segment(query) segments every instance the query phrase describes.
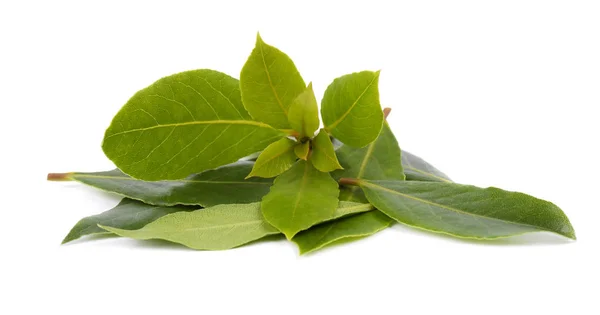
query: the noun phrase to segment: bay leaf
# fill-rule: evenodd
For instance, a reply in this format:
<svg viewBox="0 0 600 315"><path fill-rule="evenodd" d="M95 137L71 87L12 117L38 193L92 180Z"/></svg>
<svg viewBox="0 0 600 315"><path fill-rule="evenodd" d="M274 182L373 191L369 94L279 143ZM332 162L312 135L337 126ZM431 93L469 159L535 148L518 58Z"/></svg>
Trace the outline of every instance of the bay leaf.
<svg viewBox="0 0 600 315"><path fill-rule="evenodd" d="M291 168L276 178L270 192L262 199L262 212L266 220L282 232L290 239L298 232L330 218L337 208L339 191L338 184L329 174L318 171L310 162L299 160Z"/></svg>
<svg viewBox="0 0 600 315"><path fill-rule="evenodd" d="M283 132L261 122L253 121L242 105L238 80L220 72L203 69L183 72L163 78L146 88L136 93L119 111L106 131L102 147L106 155L110 159L125 173L135 178L146 180L182 179L192 174L234 162L243 157L263 149L269 144L285 136Z"/></svg>
<svg viewBox="0 0 600 315"><path fill-rule="evenodd" d="M99 225L102 229L120 236L142 240L153 239L161 239L181 244L193 249L204 250L221 250L233 248L267 236L280 233L277 229L265 222L260 211L260 203L252 203L248 204L228 204L218 205L199 210L188 212L179 212L164 216L137 230L129 230L113 227L109 225Z"/></svg>
<svg viewBox="0 0 600 315"><path fill-rule="evenodd" d="M248 178L256 176L257 177L269 178L277 176L284 172L292 166L297 158L293 148L296 146L297 142L287 138L283 138L269 145L258 157L251 172L247 177Z"/></svg>
<svg viewBox="0 0 600 315"><path fill-rule="evenodd" d="M317 225L307 230L299 232L292 240L299 248L301 254L306 254L336 243L342 240L360 239L378 232L388 227L394 220L378 211L370 211L368 212L355 215L322 224Z"/></svg>
<svg viewBox="0 0 600 315"><path fill-rule="evenodd" d="M259 121L281 129L289 129L288 110L294 99L305 90L306 86L301 76L293 62L287 55L275 47L268 45L257 35L256 45L242 69L240 76L241 95L244 106L253 118Z"/></svg>
<svg viewBox="0 0 600 315"><path fill-rule="evenodd" d="M330 172L339 169L343 168L340 164L338 160L332 143L327 132L325 130L321 130L316 137L312 140L312 153L310 157L311 162L315 168L322 172Z"/></svg>
<svg viewBox="0 0 600 315"><path fill-rule="evenodd" d="M100 214L83 218L74 226L62 242L64 244L86 235L108 233L97 225L107 225L126 230L133 230L138 229L155 220L168 214L184 211L189 211L197 209L199 207L189 207L185 206L171 207L152 206L132 199L124 198L118 205L111 209Z"/></svg>
<svg viewBox="0 0 600 315"><path fill-rule="evenodd" d="M319 127L320 124L319 119L318 107L311 83L309 83L308 87L296 97L289 108L288 117L291 128L299 133L299 138L312 138L315 132Z"/></svg>
<svg viewBox="0 0 600 315"><path fill-rule="evenodd" d="M375 72L369 71L363 71L361 72L345 75L336 79L329 85L324 94L321 105L321 115L326 130L330 132L333 136L345 144L355 147L363 147L375 140L379 135L384 119L380 104L378 87L379 71Z"/></svg>
<svg viewBox="0 0 600 315"><path fill-rule="evenodd" d="M362 187L368 200L380 211L401 223L422 229L464 238L489 239L505 237L538 231L547 231L556 233L575 240L575 232L567 217L560 208L551 203L522 193L505 191L494 187L486 188L443 182L430 182L383 180L359 180L358 184Z"/></svg>
<svg viewBox="0 0 600 315"><path fill-rule="evenodd" d="M402 154L401 154L403 170L406 176L406 180L415 181L429 181L452 182L452 181L447 175L440 171L432 165L421 158L409 152L402 150Z"/></svg>
<svg viewBox="0 0 600 315"><path fill-rule="evenodd" d="M303 143L299 143L294 147L294 151L296 155L299 159L306 160L308 159L308 156L310 152L310 141L307 141Z"/></svg>
<svg viewBox="0 0 600 315"><path fill-rule="evenodd" d="M129 198L142 201L153 205L168 206L180 204L185 205L192 205L211 206L226 203L249 203L259 201L267 194L272 183L271 179L256 178L244 179L251 170L255 163L248 161L239 161L234 163L212 170L193 175L181 180L153 181L144 181L133 178L116 169L111 171L87 173L81 173L77 172L60 174L49 174L48 179L53 180L74 180L93 187Z"/></svg>
<svg viewBox="0 0 600 315"><path fill-rule="evenodd" d="M405 180L401 158L401 150L396 139L387 122L385 122L377 139L364 148L356 148L346 145L342 145L336 152L341 164L345 169L333 172L332 176L337 179L344 177L348 178L382 180ZM361 202L367 202L361 189L355 186L342 186L340 194L340 200L347 200Z"/></svg>

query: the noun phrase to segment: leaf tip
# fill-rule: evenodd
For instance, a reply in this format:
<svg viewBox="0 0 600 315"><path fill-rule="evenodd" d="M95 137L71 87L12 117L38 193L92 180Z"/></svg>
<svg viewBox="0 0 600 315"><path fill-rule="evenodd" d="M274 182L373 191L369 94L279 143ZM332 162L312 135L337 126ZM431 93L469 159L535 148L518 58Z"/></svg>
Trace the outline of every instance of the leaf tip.
<svg viewBox="0 0 600 315"><path fill-rule="evenodd" d="M260 37L260 32L257 31L256 39L256 43L259 44L265 43L264 42L261 36Z"/></svg>
<svg viewBox="0 0 600 315"><path fill-rule="evenodd" d="M387 107L383 109L384 119L388 119L387 118L389 115L392 109L388 107Z"/></svg>
<svg viewBox="0 0 600 315"><path fill-rule="evenodd" d="M47 176L47 180L50 181L71 181L73 173L48 173Z"/></svg>

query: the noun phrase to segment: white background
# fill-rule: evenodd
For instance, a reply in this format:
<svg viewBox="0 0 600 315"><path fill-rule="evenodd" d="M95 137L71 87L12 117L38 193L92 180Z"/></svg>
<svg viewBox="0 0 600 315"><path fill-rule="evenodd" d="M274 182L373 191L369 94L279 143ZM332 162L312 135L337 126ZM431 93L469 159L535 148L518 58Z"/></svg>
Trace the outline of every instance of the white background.
<svg viewBox="0 0 600 315"><path fill-rule="evenodd" d="M600 16L599 1L362 1L358 2L252 1L233 3L226 1L162 2L84 4L80 1L2 1L0 5L0 146L2 199L0 276L1 314L351 314L599 314L599 192ZM579 237L575 243L550 234L538 234L488 243L464 241L417 231L398 225L365 240L300 257L292 243L273 241L221 252L201 252L159 243L117 239L97 239L60 246L61 239L80 218L104 211L117 203L119 199L73 183L46 183L46 172L97 171L113 168L100 149L101 138L113 115L136 91L169 74L196 68L214 68L236 77L253 47L257 30L266 42L279 47L293 58L306 81L312 81L319 99L331 79L353 71L382 69L380 83L382 104L393 108L390 121L402 147L430 161L458 182L522 191L555 202L569 215Z"/></svg>

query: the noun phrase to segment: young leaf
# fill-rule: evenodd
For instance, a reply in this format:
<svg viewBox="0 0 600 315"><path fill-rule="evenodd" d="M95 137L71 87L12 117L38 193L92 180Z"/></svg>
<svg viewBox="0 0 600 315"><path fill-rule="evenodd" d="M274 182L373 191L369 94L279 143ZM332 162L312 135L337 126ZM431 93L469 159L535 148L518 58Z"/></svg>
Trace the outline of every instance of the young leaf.
<svg viewBox="0 0 600 315"><path fill-rule="evenodd" d="M318 107L311 83L308 86L301 94L296 97L289 108L288 117L291 128L298 132L301 138L307 137L312 138L319 125Z"/></svg>
<svg viewBox="0 0 600 315"><path fill-rule="evenodd" d="M450 178L442 172L421 158L406 151L402 150L401 156L403 169L406 176L406 180L415 181L429 181L452 182ZM348 176L342 176L345 177L350 177Z"/></svg>
<svg viewBox="0 0 600 315"><path fill-rule="evenodd" d="M106 233L106 231L98 227L99 224L104 225L109 225L126 230L138 229L155 220L168 214L183 211L191 211L199 207L187 207L183 206L173 207L163 207L148 205L138 201L124 198L118 205L111 209L100 214L81 219L71 230L62 242L63 244L79 238L86 235Z"/></svg>
<svg viewBox="0 0 600 315"><path fill-rule="evenodd" d="M262 212L266 220L282 232L290 239L298 232L306 229L331 217L337 208L339 191L337 182L327 173L321 172L314 168L311 163L299 159L293 167L276 178L270 192L262 199Z"/></svg>
<svg viewBox="0 0 600 315"><path fill-rule="evenodd" d="M310 158L311 163L319 170L322 172L330 172L337 169L343 169L338 160L331 141L326 131L321 130L318 134L313 140L312 145L313 152Z"/></svg>
<svg viewBox="0 0 600 315"><path fill-rule="evenodd" d="M306 86L294 63L287 55L276 48L268 45L257 35L256 45L241 71L240 78L241 93L244 106L253 118L257 120L281 129L286 129L290 127L288 120L288 110L293 100L305 90Z"/></svg>
<svg viewBox="0 0 600 315"><path fill-rule="evenodd" d="M299 143L294 147L294 151L296 155L299 159L306 160L308 159L308 157L310 150L310 143L311 142L307 141L303 143Z"/></svg>
<svg viewBox="0 0 600 315"><path fill-rule="evenodd" d="M357 239L371 235L388 227L394 221L379 211L370 211L370 212L354 215L348 217L318 225L313 227L308 230L299 232L292 240L299 248L302 255L319 249L342 240L353 239Z"/></svg>
<svg viewBox="0 0 600 315"><path fill-rule="evenodd" d="M240 161L219 168L194 175L182 180L156 181L152 182L137 180L123 173L117 169L111 171L90 173L79 173L49 174L49 180L74 180L102 190L154 205L168 206L180 204L185 205L200 205L205 207L227 203L248 203L260 201L268 192L273 180L260 178L244 179L255 163L247 161Z"/></svg>
<svg viewBox="0 0 600 315"><path fill-rule="evenodd" d="M263 149L270 143L284 137L283 133L264 123L253 121L245 110L241 103L238 81L228 75L212 70L192 70L163 78L134 95L117 114L106 131L102 147L107 157L113 161L119 169L135 178L146 180L181 179L191 174L234 162L243 157Z"/></svg>
<svg viewBox="0 0 600 315"><path fill-rule="evenodd" d="M335 137L345 144L356 147L363 147L376 139L380 132L384 118L380 104L379 97L378 84L379 72L364 71L357 73L350 74L338 78L333 81L326 90L321 105L321 113L325 128Z"/></svg>
<svg viewBox="0 0 600 315"><path fill-rule="evenodd" d="M249 178L255 176L267 178L274 177L284 172L292 166L296 159L296 155L294 151L294 148L297 143L290 139L284 138L271 144L261 153L255 163L251 173L246 177Z"/></svg>
<svg viewBox="0 0 600 315"><path fill-rule="evenodd" d="M333 177L337 179L344 177L359 179L388 180L405 180L401 159L401 152L396 139L387 122L385 122L377 139L366 147L362 148L355 148L345 145L341 146L337 151L337 155L344 169L333 173ZM341 188L340 199L361 202L367 202L362 191L355 186Z"/></svg>
<svg viewBox="0 0 600 315"><path fill-rule="evenodd" d="M126 230L104 225L99 226L103 229L121 236L142 240L151 239L161 239L181 244L193 249L206 250L221 250L233 248L270 235L280 233L277 229L265 222L262 217L259 202L249 204L224 204L190 212L180 212L164 216L138 230Z"/></svg>
<svg viewBox="0 0 600 315"><path fill-rule="evenodd" d="M561 209L549 202L521 193L505 191L497 188L479 188L474 186L440 182L396 181L392 180L382 181L359 180L358 184L362 187L369 202L382 212L401 223L426 230L465 238L490 239L522 234L537 231L549 231L574 239L576 234L568 219Z"/></svg>

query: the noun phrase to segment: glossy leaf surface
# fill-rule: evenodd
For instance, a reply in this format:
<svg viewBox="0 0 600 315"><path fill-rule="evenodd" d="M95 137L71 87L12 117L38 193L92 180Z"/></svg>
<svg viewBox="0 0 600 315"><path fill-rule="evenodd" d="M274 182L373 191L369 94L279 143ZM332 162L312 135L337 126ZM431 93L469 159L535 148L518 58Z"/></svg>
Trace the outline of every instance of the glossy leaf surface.
<svg viewBox="0 0 600 315"><path fill-rule="evenodd" d="M119 169L135 178L147 180L181 179L193 174L234 162L243 157L263 149L269 144L283 137L283 133L266 124L252 120L242 105L240 95L238 80L219 72L211 70L193 70L165 77L135 94L119 111L106 131L102 147L107 157L113 161Z"/></svg>
<svg viewBox="0 0 600 315"><path fill-rule="evenodd" d="M281 129L289 129L288 114L289 108L295 98L307 88L293 61L287 55L276 48L267 44L257 35L256 45L241 71L240 78L241 93L244 106L253 118L257 120Z"/></svg>
<svg viewBox="0 0 600 315"><path fill-rule="evenodd" d="M401 154L403 170L406 176L406 180L417 181L429 181L452 182L450 178L442 172L421 158L415 155L404 150L402 150L402 156Z"/></svg>
<svg viewBox="0 0 600 315"><path fill-rule="evenodd" d="M322 118L325 128L335 137L345 144L355 147L363 147L376 139L380 132L384 118L380 104L378 85L379 72L363 71L342 76L334 80L326 90L321 105L321 112Z"/></svg>
<svg viewBox="0 0 600 315"><path fill-rule="evenodd" d="M318 128L320 124L319 119L318 105L312 87L312 83L310 83L306 89L306 90L296 97L289 108L288 117L290 125L294 130L298 132L301 138L307 137L312 138L315 132Z"/></svg>
<svg viewBox="0 0 600 315"><path fill-rule="evenodd" d="M337 169L342 169L342 167L338 161L334 148L329 136L325 130L321 130L318 134L313 140L312 145L312 153L310 157L310 160L314 167L323 172L329 172L333 171Z"/></svg>
<svg viewBox="0 0 600 315"><path fill-rule="evenodd" d="M102 190L145 202L149 204L167 206L176 204L210 206L226 203L248 203L260 201L262 197L267 194L272 183L272 179L255 178L245 179L255 163L247 161L240 161L235 163L188 177L182 180L158 181L151 182L138 180L127 175L116 169L111 171L90 173L79 173L53 174L55 176L61 176L61 180L68 179L80 182Z"/></svg>
<svg viewBox="0 0 600 315"><path fill-rule="evenodd" d="M407 225L435 232L466 238L491 239L523 234L528 232L543 231L553 232L570 238L575 239L575 232L568 219L561 209L551 203L525 194L507 191L496 188L479 188L474 186L440 182L396 181L374 181L360 180L359 182L369 202L382 212L392 218Z"/></svg>
<svg viewBox="0 0 600 315"><path fill-rule="evenodd" d="M371 211L369 212L355 215L318 225L313 227L308 230L298 233L292 240L299 248L302 255L322 248L328 245L333 244L338 241L349 239L356 239L371 235L388 227L394 221L379 211Z"/></svg>
<svg viewBox="0 0 600 315"><path fill-rule="evenodd" d="M106 231L98 227L98 225L109 225L126 230L133 230L141 228L147 224L165 215L182 211L191 211L199 207L188 207L184 206L172 207L166 207L154 206L130 199L124 198L118 205L111 209L100 214L83 218L75 225L64 239L63 244L79 238L86 235L106 233Z"/></svg>
<svg viewBox="0 0 600 315"><path fill-rule="evenodd" d="M262 211L265 218L269 223L276 227L290 239L298 232L331 218L338 205L338 197L339 191L337 182L327 173L321 172L314 168L310 162L299 160L293 167L276 178L270 192L262 199Z"/></svg>
<svg viewBox="0 0 600 315"><path fill-rule="evenodd" d="M269 178L277 176L284 172L292 166L297 158L294 149L297 143L297 142L287 138L283 138L269 145L258 157L251 172L248 176L248 178L255 176L258 177Z"/></svg>

